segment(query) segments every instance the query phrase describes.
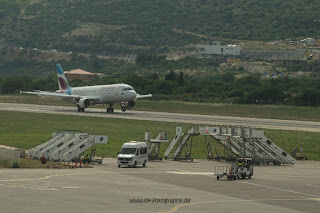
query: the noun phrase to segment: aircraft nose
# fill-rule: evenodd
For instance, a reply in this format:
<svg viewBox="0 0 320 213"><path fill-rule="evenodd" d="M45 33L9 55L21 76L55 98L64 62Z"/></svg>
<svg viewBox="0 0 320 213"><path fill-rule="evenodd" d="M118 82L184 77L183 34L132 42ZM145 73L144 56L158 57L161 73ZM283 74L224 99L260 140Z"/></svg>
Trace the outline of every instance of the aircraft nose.
<svg viewBox="0 0 320 213"><path fill-rule="evenodd" d="M137 95L136 91L135 90L131 90L133 91L130 91L130 98L135 99Z"/></svg>

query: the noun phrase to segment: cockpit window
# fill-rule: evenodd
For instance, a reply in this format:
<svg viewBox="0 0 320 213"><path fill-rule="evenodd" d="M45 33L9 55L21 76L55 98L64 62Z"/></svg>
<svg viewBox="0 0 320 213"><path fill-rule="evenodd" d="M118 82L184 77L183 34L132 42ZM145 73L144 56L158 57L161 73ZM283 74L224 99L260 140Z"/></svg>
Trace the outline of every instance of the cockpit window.
<svg viewBox="0 0 320 213"><path fill-rule="evenodd" d="M126 91L131 90L133 89L130 87L125 87L127 88L123 88L122 91Z"/></svg>

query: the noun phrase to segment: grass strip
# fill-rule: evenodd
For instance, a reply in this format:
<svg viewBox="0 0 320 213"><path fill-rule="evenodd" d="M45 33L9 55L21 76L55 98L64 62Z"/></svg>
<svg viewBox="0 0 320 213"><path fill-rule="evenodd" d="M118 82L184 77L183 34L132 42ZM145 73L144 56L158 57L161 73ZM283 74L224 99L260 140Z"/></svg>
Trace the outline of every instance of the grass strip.
<svg viewBox="0 0 320 213"><path fill-rule="evenodd" d="M69 130L91 134L102 135L108 135L109 139L109 144L105 145L97 145L97 156L116 157L119 150L124 142L135 140L140 141L144 141L144 133L148 130L152 132L152 139L161 131L167 131L169 142L175 135L176 126L181 125L185 133L192 125L166 122L159 122L131 120L110 118L83 117L62 115L40 114L18 112L0 111L0 144L25 149L29 149L47 141L52 137L52 132L56 132ZM295 131L269 130L264 129L266 136L286 151L290 153L295 147L300 148L303 142L304 154L311 160L320 160L320 133ZM205 140L205 136L193 136L191 139L193 143L192 153L192 157L198 159L205 159L207 155ZM210 138L214 148L218 153L223 154L223 148L217 142ZM169 143L161 145L160 155L162 156Z"/></svg>

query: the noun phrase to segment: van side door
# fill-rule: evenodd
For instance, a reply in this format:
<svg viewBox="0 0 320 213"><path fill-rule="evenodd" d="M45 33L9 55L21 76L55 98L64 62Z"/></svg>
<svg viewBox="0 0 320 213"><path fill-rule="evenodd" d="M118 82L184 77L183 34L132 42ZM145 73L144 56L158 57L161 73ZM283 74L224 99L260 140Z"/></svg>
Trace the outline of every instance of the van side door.
<svg viewBox="0 0 320 213"><path fill-rule="evenodd" d="M137 164L141 164L141 161L140 156L141 158L140 153L140 148L137 148L136 151L136 158Z"/></svg>
<svg viewBox="0 0 320 213"><path fill-rule="evenodd" d="M140 152L141 156L140 156L142 160L142 162L143 164L145 159L146 161L148 157L148 154L147 147L142 147L140 150Z"/></svg>

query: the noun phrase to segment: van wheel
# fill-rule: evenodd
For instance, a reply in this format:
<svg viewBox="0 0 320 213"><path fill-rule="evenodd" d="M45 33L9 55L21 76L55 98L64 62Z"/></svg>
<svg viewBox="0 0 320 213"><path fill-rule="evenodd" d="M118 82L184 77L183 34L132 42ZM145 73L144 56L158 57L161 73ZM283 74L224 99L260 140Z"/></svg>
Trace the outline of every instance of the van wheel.
<svg viewBox="0 0 320 213"><path fill-rule="evenodd" d="M120 168L120 165L118 165L118 168Z"/></svg>
<svg viewBox="0 0 320 213"><path fill-rule="evenodd" d="M137 164L137 163L136 160L133 166L135 169Z"/></svg>
<svg viewBox="0 0 320 213"><path fill-rule="evenodd" d="M145 159L143 166L144 167L146 167L146 161Z"/></svg>

